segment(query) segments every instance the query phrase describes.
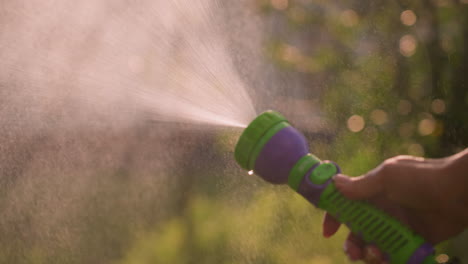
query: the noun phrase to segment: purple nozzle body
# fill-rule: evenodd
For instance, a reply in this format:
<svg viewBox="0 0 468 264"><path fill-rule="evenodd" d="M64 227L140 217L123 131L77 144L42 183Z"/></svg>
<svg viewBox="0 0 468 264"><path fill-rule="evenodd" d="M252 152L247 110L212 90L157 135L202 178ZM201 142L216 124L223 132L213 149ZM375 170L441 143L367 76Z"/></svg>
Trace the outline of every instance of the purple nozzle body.
<svg viewBox="0 0 468 264"><path fill-rule="evenodd" d="M257 158L255 163L254 172L270 183L279 184L286 184L290 173L295 164L304 156L308 154L308 148L307 143L303 135L293 127L287 126L276 133L264 146Z"/></svg>
<svg viewBox="0 0 468 264"><path fill-rule="evenodd" d="M289 124L287 120L281 115L274 111L266 111L253 120L240 137L235 150L235 157L240 166L248 170L254 170L256 174L260 176L265 180L271 183L278 184L283 184L287 183L291 172L298 161L304 156L308 154L308 145L303 135Z"/></svg>
<svg viewBox="0 0 468 264"><path fill-rule="evenodd" d="M325 181L319 182L312 182L309 177L311 170L318 166L321 161L309 153L308 148L308 144L304 136L296 129L288 124L285 118L273 111L267 111L259 116L249 125L241 136L235 150L236 159L241 166L248 170L254 170L254 172L266 181L275 184L288 184L295 190L303 195L316 206L321 193L326 186Z"/></svg>
<svg viewBox="0 0 468 264"><path fill-rule="evenodd" d="M311 181L309 176L314 169L320 164L319 160L312 157L309 153L307 141L303 135L296 129L290 126L286 126L274 134L264 146L256 159L254 169L255 173L268 182L275 184L288 184L299 193L316 206L318 206L320 196L331 180L318 184ZM298 181L294 184L294 178ZM338 166L335 167L339 170Z"/></svg>

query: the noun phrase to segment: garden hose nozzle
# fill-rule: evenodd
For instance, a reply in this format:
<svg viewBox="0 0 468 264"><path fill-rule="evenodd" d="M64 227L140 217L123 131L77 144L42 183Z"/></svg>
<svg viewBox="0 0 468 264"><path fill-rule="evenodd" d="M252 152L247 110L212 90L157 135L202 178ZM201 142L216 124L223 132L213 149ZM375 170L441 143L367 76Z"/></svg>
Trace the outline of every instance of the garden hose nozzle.
<svg viewBox="0 0 468 264"><path fill-rule="evenodd" d="M292 127L284 117L275 111L266 111L253 120L241 135L235 150L235 157L240 166L248 171L253 170L256 175L273 184L287 184L315 206L327 211L342 223L346 224L351 231L361 236L364 241L377 245L386 255L391 263L398 264L422 264L436 263L433 246L396 219L365 201L355 201L345 198L337 189L331 179L334 175L340 172L338 165L329 161L322 161L308 152L308 145L304 137L299 131Z"/></svg>

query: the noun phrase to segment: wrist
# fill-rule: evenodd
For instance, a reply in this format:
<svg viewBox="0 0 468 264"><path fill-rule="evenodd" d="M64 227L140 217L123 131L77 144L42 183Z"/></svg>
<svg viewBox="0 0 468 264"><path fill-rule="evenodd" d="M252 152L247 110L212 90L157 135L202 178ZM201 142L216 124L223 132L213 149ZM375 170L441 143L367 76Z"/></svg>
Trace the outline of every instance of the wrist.
<svg viewBox="0 0 468 264"><path fill-rule="evenodd" d="M454 209L458 211L457 213L464 222L466 227L468 227L468 149L465 150L452 156L446 158L444 165L443 173L445 177L442 177L447 181L448 187L447 191L451 193L444 194L451 198L450 199L454 206Z"/></svg>
<svg viewBox="0 0 468 264"><path fill-rule="evenodd" d="M465 188L468 188L467 183L468 185L468 149L461 152L446 158L445 166L445 171L450 174L450 176L454 182L456 184Z"/></svg>

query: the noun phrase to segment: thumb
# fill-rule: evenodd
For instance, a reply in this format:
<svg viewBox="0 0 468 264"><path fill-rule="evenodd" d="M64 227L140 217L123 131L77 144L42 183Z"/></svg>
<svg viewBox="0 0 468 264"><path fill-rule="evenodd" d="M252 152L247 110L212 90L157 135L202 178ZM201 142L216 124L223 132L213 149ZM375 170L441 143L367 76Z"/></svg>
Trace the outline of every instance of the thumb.
<svg viewBox="0 0 468 264"><path fill-rule="evenodd" d="M365 199L370 198L374 196L383 191L383 185L381 177L378 173L372 171L367 174L362 176L356 177L350 177L340 174L333 177L334 182L337 188L342 194L348 198L353 199Z"/></svg>

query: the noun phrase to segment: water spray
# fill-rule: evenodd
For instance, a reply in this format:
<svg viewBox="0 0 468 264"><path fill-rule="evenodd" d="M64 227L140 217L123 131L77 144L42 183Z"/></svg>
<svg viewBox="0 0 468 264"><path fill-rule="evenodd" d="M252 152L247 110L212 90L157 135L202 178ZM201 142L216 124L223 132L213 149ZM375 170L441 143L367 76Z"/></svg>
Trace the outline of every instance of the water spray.
<svg viewBox="0 0 468 264"><path fill-rule="evenodd" d="M337 189L332 180L333 176L340 172L339 166L332 161L322 161L308 152L308 145L303 135L288 123L286 119L278 113L273 111L266 111L253 120L240 137L235 150L235 157L240 166L247 170L252 171L268 182L275 184L287 184L312 204L326 211L342 223L346 224L351 231L361 236L364 241L377 245L388 256L390 263L425 264L436 263L434 256L434 250L432 246L408 227L393 217L365 201L356 201L345 198Z"/></svg>

